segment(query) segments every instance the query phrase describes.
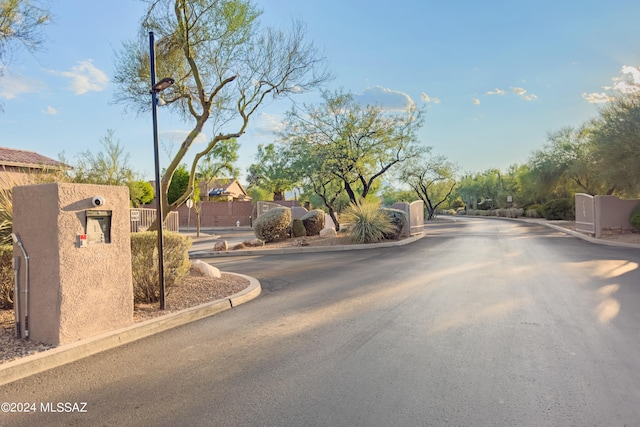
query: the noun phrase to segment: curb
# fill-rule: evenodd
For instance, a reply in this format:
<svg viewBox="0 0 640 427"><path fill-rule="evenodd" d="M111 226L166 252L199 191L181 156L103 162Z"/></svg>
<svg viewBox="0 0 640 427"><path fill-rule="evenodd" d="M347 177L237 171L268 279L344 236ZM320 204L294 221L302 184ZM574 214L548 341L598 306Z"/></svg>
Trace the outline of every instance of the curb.
<svg viewBox="0 0 640 427"><path fill-rule="evenodd" d="M47 370L73 362L110 349L198 320L205 318L247 302L259 296L261 292L261 285L257 279L241 274L224 272L248 279L250 283L246 289L229 297L186 309L181 311L138 323L73 343L65 345L6 363L0 365L0 386Z"/></svg>
<svg viewBox="0 0 640 427"><path fill-rule="evenodd" d="M573 230L567 229L553 224L541 223L548 227L556 230L561 231L574 236L591 243L603 245L608 246L620 247L633 248L640 248L640 244L629 243L623 242L619 242L595 238ZM524 221L530 223L534 222Z"/></svg>
<svg viewBox="0 0 640 427"><path fill-rule="evenodd" d="M501 220L505 220L542 225L565 233L581 239L594 244L598 244L607 246L631 248L640 248L640 244L621 242L599 239L586 235L583 233L569 229L556 225L551 222L547 221L522 218L512 218L489 216L465 216L469 218L476 218ZM458 221L454 218L443 218L444 220L453 221Z"/></svg>
<svg viewBox="0 0 640 427"><path fill-rule="evenodd" d="M278 255L285 254L308 253L330 252L339 251L373 249L378 248L403 246L421 239L426 236L426 232L421 232L399 241L381 243L348 245L299 247L287 248L261 249L255 249L219 252L209 251L194 251L189 254L190 259L228 257L264 255Z"/></svg>

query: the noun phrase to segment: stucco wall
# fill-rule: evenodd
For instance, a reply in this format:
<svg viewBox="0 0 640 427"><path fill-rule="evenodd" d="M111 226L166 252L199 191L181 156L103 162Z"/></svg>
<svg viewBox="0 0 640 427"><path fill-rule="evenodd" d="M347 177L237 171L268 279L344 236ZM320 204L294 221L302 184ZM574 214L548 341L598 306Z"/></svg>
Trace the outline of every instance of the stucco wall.
<svg viewBox="0 0 640 427"><path fill-rule="evenodd" d="M13 192L14 232L18 234L30 258L29 321L30 339L56 345L68 343L131 324L133 320L133 296L131 268L129 206L129 196L127 187L59 183L15 187ZM81 248L79 235L85 234L86 214L90 210L112 210L111 225L111 243L94 244ZM107 203L97 208L92 205L92 198L97 195L102 196ZM24 284L24 267L20 273L20 283ZM21 253L16 246L14 253Z"/></svg>
<svg viewBox="0 0 640 427"><path fill-rule="evenodd" d="M407 223L403 229L402 236L409 237L413 234L422 232L424 228L424 202L421 200L410 203L403 202L393 203L392 208L404 211L407 215Z"/></svg>
<svg viewBox="0 0 640 427"><path fill-rule="evenodd" d="M623 229L631 229L632 227L629 221L630 214L640 201L636 199L630 200L623 200L613 196L599 195L595 197L595 219L596 237L600 237L604 233L611 228L620 227Z"/></svg>

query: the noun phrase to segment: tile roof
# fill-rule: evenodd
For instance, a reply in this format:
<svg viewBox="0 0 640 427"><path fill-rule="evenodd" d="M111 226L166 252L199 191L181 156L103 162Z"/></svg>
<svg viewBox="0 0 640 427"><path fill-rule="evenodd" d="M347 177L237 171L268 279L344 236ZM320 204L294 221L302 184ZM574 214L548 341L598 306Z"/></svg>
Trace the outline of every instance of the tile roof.
<svg viewBox="0 0 640 427"><path fill-rule="evenodd" d="M68 168L69 166L57 161L32 151L21 150L3 147L0 147L0 166L22 166L37 167L48 166L62 168Z"/></svg>

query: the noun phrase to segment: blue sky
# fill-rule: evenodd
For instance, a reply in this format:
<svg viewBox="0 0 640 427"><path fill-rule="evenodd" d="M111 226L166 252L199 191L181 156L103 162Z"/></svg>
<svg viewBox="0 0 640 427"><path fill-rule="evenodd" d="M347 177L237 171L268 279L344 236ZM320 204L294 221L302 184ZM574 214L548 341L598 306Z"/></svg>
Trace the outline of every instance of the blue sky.
<svg viewBox="0 0 640 427"><path fill-rule="evenodd" d="M615 85L640 84L640 37L640 2L627 0L579 1L427 1L327 0L320 2L293 0L257 1L264 11L263 22L284 27L296 18L306 22L309 38L326 54L329 70L337 77L327 87L354 92L364 101L396 107L413 103L426 108L426 122L420 133L421 142L459 165L461 172L477 172L491 168L505 169L513 163L525 163L532 151L542 147L548 133L569 125L576 126L595 116ZM0 80L0 101L5 112L0 112L1 146L30 150L56 159L62 151L71 160L83 151L100 151L100 140L110 128L129 154L131 165L147 179L153 179L153 145L151 117L122 114L122 106L113 104L113 58L122 41L135 37L145 3L131 0L111 0L107 8L99 2L80 0L50 0L55 21L46 28L45 50L34 55L19 51ZM266 105L240 140L242 179L259 143L269 143L290 103L283 100ZM168 164L167 152L175 152L183 134L192 127L160 108L161 165ZM298 101L313 102L319 99L317 92L301 96Z"/></svg>

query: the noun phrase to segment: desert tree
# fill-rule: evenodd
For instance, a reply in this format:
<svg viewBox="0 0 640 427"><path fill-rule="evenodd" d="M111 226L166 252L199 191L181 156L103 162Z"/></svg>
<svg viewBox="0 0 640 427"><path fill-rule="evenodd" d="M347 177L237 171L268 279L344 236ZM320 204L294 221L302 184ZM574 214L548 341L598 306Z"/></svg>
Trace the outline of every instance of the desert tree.
<svg viewBox="0 0 640 427"><path fill-rule="evenodd" d="M424 202L428 221L433 219L438 208L449 199L456 185L455 175L457 171L457 166L453 163L447 160L445 156L440 155L434 156L429 153L425 153L424 155L414 160L400 171L401 181L405 182L414 190L416 195Z"/></svg>
<svg viewBox="0 0 640 427"><path fill-rule="evenodd" d="M307 41L304 26L295 20L288 32L262 26L259 21L260 11L250 0L148 0L149 7L142 21L138 39L126 42L116 55L114 81L117 87L115 100L140 113L150 111L150 61L148 53L148 32L153 31L156 37L156 69L159 77L172 77L176 82L163 93L166 108L179 115L192 128L162 174L160 198L165 216L186 201L193 191L198 164L219 142L241 137L254 114L266 100L314 89L330 77L324 68L324 60L312 43ZM203 132L209 122L212 139L193 155L190 167L190 181L185 192L172 203L168 203L167 192L174 174L194 145L194 139Z"/></svg>
<svg viewBox="0 0 640 427"><path fill-rule="evenodd" d="M284 130L280 134L280 142L293 147L292 152L304 157L320 159L322 166L320 174L313 173L306 178L311 179L317 178L324 182L331 178L337 181L353 203L365 198L384 175L405 162L420 155L426 149L417 142L417 132L423 123L423 112L412 105L403 110L387 110L377 105L360 105L352 94L339 91L334 92L322 91L323 102L319 105L303 105L302 109L292 108L287 114Z"/></svg>
<svg viewBox="0 0 640 427"><path fill-rule="evenodd" d="M11 61L11 57L16 48L21 47L25 48L28 52L33 52L42 47L44 37L42 33L43 27L51 21L51 16L43 1L29 0L0 0L0 65L6 65ZM3 71L0 66L0 73Z"/></svg>
<svg viewBox="0 0 640 427"><path fill-rule="evenodd" d="M204 183L205 191L204 200L208 200L210 187L214 179L227 178L236 178L239 173L236 163L238 159L239 144L236 139L231 139L218 142L215 146L202 160L197 166L196 179L199 183ZM199 197L194 196L194 200L198 203ZM195 187L194 191L199 189ZM225 174L224 177L220 174Z"/></svg>
<svg viewBox="0 0 640 427"><path fill-rule="evenodd" d="M282 151L282 147L272 143L265 145L263 144L259 145L255 158L256 162L249 166L247 178L249 185L262 188L272 193L274 201L284 200L285 196L285 192L294 188L300 177L297 172L299 169L293 168L287 163Z"/></svg>
<svg viewBox="0 0 640 427"><path fill-rule="evenodd" d="M593 128L591 134L593 157L598 160L596 166L601 178L605 181L610 188L614 188L618 194L636 198L640 193L640 135L640 91L631 94L621 95L601 109L599 117L593 121Z"/></svg>
<svg viewBox="0 0 640 427"><path fill-rule="evenodd" d="M595 166L598 160L594 155L591 142L592 126L584 125L578 128L566 127L548 134L547 141L542 149L535 151L529 160L530 170L536 177L541 186L549 190L556 188L570 189L572 193L578 191L593 195L600 194L610 195L615 190L615 186L608 186L604 183L598 170Z"/></svg>

